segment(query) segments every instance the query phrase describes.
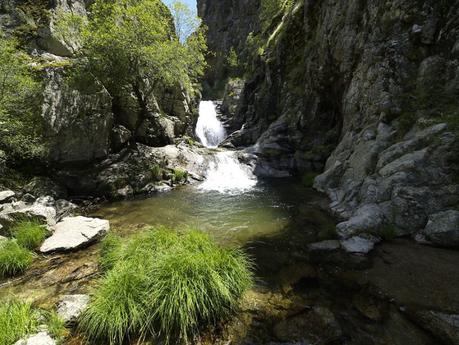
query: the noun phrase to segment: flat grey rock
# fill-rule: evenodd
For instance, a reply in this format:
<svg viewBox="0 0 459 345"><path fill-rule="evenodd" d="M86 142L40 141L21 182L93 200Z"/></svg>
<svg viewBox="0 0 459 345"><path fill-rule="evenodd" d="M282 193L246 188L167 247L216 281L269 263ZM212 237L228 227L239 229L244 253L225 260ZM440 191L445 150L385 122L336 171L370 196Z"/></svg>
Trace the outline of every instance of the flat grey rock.
<svg viewBox="0 0 459 345"><path fill-rule="evenodd" d="M36 334L20 340L15 343L14 345L56 345L56 341L50 337L50 335L46 332L41 332Z"/></svg>
<svg viewBox="0 0 459 345"><path fill-rule="evenodd" d="M345 240L341 240L341 245L344 250L349 253L356 254L366 254L373 250L376 243L380 240L371 236L355 236Z"/></svg>
<svg viewBox="0 0 459 345"><path fill-rule="evenodd" d="M73 323L77 321L77 319L86 308L89 302L90 298L88 295L80 294L74 295L64 295L60 301L57 308L57 312L60 317L67 323Z"/></svg>
<svg viewBox="0 0 459 345"><path fill-rule="evenodd" d="M87 245L95 241L108 232L110 227L108 220L79 216L77 217L66 217L54 227L54 231L53 235L45 240L40 249L41 253L48 253L60 251L69 251L78 249Z"/></svg>

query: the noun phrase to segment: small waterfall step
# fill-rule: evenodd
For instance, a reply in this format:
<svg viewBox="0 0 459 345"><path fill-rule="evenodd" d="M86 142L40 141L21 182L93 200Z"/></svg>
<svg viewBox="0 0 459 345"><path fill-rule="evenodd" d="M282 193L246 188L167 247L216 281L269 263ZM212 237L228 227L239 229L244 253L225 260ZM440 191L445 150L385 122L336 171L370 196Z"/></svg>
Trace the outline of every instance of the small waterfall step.
<svg viewBox="0 0 459 345"><path fill-rule="evenodd" d="M211 148L216 148L226 137L226 131L223 125L217 116L216 106L213 101L201 101L199 107L199 117L197 122L195 131L202 144L206 147Z"/></svg>

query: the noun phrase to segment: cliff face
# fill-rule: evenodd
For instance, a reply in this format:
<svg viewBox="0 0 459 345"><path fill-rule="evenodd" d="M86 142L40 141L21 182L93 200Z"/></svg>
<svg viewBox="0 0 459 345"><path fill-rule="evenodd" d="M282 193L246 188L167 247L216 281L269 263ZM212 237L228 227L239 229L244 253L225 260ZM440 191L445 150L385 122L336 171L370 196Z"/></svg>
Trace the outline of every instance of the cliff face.
<svg viewBox="0 0 459 345"><path fill-rule="evenodd" d="M218 87L218 83L227 76L226 65L229 52L233 49L239 55L245 47L246 40L249 33L258 31L258 17L260 0L221 0L217 1L201 0L197 0L198 14L204 21L208 28L208 37L207 41L209 50L208 62L213 67L209 71L205 79L213 88Z"/></svg>
<svg viewBox="0 0 459 345"><path fill-rule="evenodd" d="M361 232L381 233L390 224L395 224L397 235L417 233L438 242L437 238L424 228L429 220L435 221L437 213L449 209L454 215L459 201L457 120L459 113L459 40L459 1L331 1L298 0L285 12L274 17L268 32L260 34L263 49L254 59L232 121L233 128L238 129L230 139L235 146L253 146L252 150L258 155L258 171L260 175L279 176L310 171L321 173L315 180L314 187L329 194L332 201L331 209L344 220L337 228L341 237L355 236ZM212 1L206 1L207 11L225 13L232 10Z"/></svg>

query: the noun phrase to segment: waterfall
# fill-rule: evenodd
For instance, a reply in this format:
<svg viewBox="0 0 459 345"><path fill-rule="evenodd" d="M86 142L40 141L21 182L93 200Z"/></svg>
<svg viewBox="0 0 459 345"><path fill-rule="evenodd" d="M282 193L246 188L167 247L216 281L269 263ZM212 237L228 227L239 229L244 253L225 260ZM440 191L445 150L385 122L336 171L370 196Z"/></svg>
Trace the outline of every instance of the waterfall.
<svg viewBox="0 0 459 345"><path fill-rule="evenodd" d="M224 151L216 152L207 172L207 178L198 188L206 191L216 191L222 193L238 192L249 190L257 184L257 180L252 171L251 167L240 162L235 151L226 150ZM196 133L203 145L210 148L215 148L225 139L226 135L225 129L217 117L215 105L212 101L201 101L199 108L199 116L196 127Z"/></svg>
<svg viewBox="0 0 459 345"><path fill-rule="evenodd" d="M224 140L226 136L226 132L222 124L217 117L217 113L215 108L215 104L211 101L201 101L199 107L199 116L196 127L196 134L200 140L203 145L210 148L215 148Z"/></svg>
<svg viewBox="0 0 459 345"><path fill-rule="evenodd" d="M206 180L198 187L202 190L213 191L217 191L221 193L225 193L235 191L247 191L254 187L258 183L251 169L248 165L243 164L238 160L236 152L232 151L223 151L216 153L214 161L210 163L210 165Z"/></svg>

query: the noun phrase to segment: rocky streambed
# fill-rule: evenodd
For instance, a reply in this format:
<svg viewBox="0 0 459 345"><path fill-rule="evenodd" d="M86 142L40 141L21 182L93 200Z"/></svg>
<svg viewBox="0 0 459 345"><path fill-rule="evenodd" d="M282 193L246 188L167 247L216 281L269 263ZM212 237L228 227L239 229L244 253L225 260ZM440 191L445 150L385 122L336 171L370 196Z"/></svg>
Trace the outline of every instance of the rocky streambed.
<svg viewBox="0 0 459 345"><path fill-rule="evenodd" d="M185 186L150 198L104 204L86 217L70 216L70 208L77 215L77 209L67 207L65 214L50 197L36 200L27 206L28 212L54 209L57 216L54 235L46 240L49 244L60 228L88 223L92 229L99 227L100 231L93 240L70 249L61 247L38 254L32 266L23 275L0 282L0 296L16 295L21 298L34 300L35 305L48 309L56 308L70 320L83 307L100 272L98 266L100 247L96 240L106 231L106 222L97 219L106 218L110 223L110 231L121 235L126 238L150 225L164 224L170 226L199 226L225 245L242 245L255 260L257 285L245 297L238 314L218 329L210 330L199 341L204 344L444 344L458 344L459 284L459 251L426 246L407 239L399 239L375 244L370 241L372 250L365 246L368 242L348 243L336 240L334 230L336 221L327 212L328 199L293 180L260 181L253 191L230 195L202 191L193 186ZM79 344L81 340L76 332L65 340L70 344ZM14 203L11 195L3 200L2 213ZM205 205L206 198L209 204L216 205L214 211Z"/></svg>

